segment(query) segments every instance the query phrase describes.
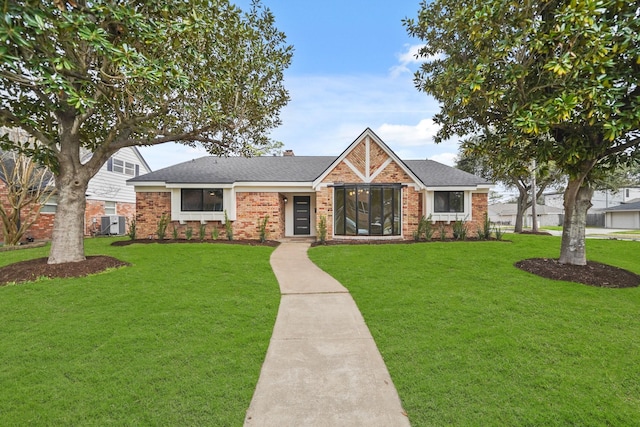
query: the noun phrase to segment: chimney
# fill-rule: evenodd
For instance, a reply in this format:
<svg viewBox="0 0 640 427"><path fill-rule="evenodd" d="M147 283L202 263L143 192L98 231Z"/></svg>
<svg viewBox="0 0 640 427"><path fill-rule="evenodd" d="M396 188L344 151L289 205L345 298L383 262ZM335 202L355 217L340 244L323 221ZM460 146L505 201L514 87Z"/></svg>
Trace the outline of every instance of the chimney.
<svg viewBox="0 0 640 427"><path fill-rule="evenodd" d="M291 157L295 156L294 152L292 151L294 150L288 149L286 150L284 150L283 156L287 156Z"/></svg>

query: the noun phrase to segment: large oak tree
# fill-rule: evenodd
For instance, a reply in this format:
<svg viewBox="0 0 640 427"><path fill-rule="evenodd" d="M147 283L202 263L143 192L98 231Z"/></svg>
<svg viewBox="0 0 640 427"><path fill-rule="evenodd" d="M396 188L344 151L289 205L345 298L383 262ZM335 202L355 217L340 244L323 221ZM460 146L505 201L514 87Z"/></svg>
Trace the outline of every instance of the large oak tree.
<svg viewBox="0 0 640 427"><path fill-rule="evenodd" d="M270 144L268 131L280 123L279 112L289 99L282 83L283 72L291 60L292 48L286 44L285 35L275 28L273 15L256 1L246 13L224 0L168 0L160 2L112 0L28 0L4 2L0 33L0 125L22 128L38 140L38 144L18 144L4 138L3 148L23 152L51 169L55 176L58 201L49 264L84 260L83 221L87 184L109 157L122 147L160 144L171 141L192 145L201 144L215 155L251 154ZM81 149L93 152L89 161L81 162Z"/></svg>
<svg viewBox="0 0 640 427"><path fill-rule="evenodd" d="M444 139L456 134L480 133L498 126L506 126L508 138L495 139L493 151L521 150L522 156L535 158L542 162L553 161L569 178L564 198L565 216L560 257L560 263L582 265L586 264L585 239L586 212L591 205L593 179L620 165L637 161L640 129L640 9L637 2L614 0L527 0L523 1L495 0L435 0L421 3L418 18L404 21L409 33L426 42L419 55L426 61L416 75L416 84L419 89L434 96L441 104L441 110L434 120L442 126L437 138ZM512 137L519 131L523 138Z"/></svg>

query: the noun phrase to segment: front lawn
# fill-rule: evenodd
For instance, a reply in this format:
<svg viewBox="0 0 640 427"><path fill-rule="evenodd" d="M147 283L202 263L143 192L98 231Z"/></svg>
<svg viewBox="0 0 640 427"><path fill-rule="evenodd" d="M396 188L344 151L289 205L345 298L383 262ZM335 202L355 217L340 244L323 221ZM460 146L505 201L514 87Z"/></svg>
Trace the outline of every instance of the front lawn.
<svg viewBox="0 0 640 427"><path fill-rule="evenodd" d="M512 242L467 242L317 247L310 250L310 258L349 288L363 314L389 369L413 426L442 425L640 425L640 289L607 289L544 279L516 269L512 263L522 259L536 257L558 258L561 238L549 236L507 235ZM640 274L640 242L589 239L587 243L588 259L618 266Z"/></svg>
<svg viewBox="0 0 640 427"><path fill-rule="evenodd" d="M114 239L86 240L87 255L104 254L129 262L132 266L83 278L44 280L32 283L0 287L0 425L202 425L237 426L242 424L259 376L279 305L279 289L268 260L273 248L215 244L108 246ZM47 255L47 247L1 253L0 265Z"/></svg>

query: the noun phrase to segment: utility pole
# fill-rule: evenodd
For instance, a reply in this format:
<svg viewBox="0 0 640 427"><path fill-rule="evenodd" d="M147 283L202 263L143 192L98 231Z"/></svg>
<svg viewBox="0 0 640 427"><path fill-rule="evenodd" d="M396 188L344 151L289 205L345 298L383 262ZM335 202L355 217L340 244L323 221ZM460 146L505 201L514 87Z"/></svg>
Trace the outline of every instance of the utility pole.
<svg viewBox="0 0 640 427"><path fill-rule="evenodd" d="M537 199L536 194L537 196L536 175L536 161L534 158L532 161L532 183L531 187L532 195L532 203L531 207L532 219L532 232L537 233L538 231L537 212Z"/></svg>

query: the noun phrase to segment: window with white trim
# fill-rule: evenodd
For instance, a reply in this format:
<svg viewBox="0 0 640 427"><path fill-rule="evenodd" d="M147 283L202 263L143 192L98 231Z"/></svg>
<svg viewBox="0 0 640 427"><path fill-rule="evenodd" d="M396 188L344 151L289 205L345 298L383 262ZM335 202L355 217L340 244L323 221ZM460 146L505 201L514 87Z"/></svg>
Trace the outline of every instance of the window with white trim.
<svg viewBox="0 0 640 427"><path fill-rule="evenodd" d="M434 194L434 213L464 213L464 191L436 191Z"/></svg>
<svg viewBox="0 0 640 427"><path fill-rule="evenodd" d="M104 214L107 215L116 215L117 213L116 206L116 202L112 201L105 201L104 208Z"/></svg>
<svg viewBox="0 0 640 427"><path fill-rule="evenodd" d="M41 213L56 213L57 211L57 196L51 196L45 203L41 205L40 212Z"/></svg>
<svg viewBox="0 0 640 427"><path fill-rule="evenodd" d="M139 168L136 164L119 159L115 158L110 158L107 163L107 170L117 173L120 173L131 176L137 176Z"/></svg>
<svg viewBox="0 0 640 427"><path fill-rule="evenodd" d="M218 188L219 189L181 189L181 211L188 212L203 212L208 211L223 212L223 190Z"/></svg>

